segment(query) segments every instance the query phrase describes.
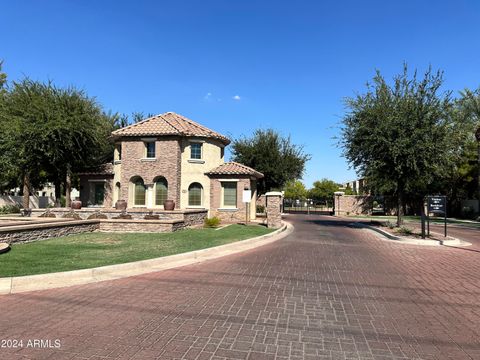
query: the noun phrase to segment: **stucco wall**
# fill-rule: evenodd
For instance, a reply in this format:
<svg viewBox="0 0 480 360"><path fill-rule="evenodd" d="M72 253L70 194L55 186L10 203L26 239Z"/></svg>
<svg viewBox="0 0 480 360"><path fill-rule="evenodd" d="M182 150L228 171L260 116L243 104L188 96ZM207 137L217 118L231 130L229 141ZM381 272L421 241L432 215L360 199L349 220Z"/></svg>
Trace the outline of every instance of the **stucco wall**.
<svg viewBox="0 0 480 360"><path fill-rule="evenodd" d="M218 141L211 139L204 139L186 138L182 140L181 163L181 186L180 205L182 209L189 208L188 203L188 188L192 183L197 182L201 184L203 188L202 207L210 210L210 178L204 173L224 163L222 144ZM193 142L202 142L202 158L200 161L190 159L190 144Z"/></svg>

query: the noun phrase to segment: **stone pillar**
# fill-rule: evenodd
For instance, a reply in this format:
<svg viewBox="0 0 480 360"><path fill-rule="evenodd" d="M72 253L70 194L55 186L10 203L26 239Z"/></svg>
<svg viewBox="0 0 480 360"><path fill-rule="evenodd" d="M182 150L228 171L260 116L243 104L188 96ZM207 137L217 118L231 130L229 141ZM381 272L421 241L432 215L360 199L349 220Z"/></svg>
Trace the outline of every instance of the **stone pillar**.
<svg viewBox="0 0 480 360"><path fill-rule="evenodd" d="M345 193L341 191L338 191L334 193L334 212L335 216L340 216L342 211L345 212L345 209L341 209L341 198Z"/></svg>
<svg viewBox="0 0 480 360"><path fill-rule="evenodd" d="M267 221L267 228L280 228L282 225L281 209L282 207L282 192L269 192L265 194L267 206L266 205Z"/></svg>

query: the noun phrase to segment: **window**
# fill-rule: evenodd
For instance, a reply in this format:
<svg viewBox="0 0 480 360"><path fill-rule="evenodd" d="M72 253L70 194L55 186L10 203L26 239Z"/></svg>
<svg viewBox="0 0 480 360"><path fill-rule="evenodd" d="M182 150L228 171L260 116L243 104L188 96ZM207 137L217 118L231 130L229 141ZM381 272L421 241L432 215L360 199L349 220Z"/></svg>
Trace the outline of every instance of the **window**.
<svg viewBox="0 0 480 360"><path fill-rule="evenodd" d="M236 208L237 206L237 183L235 182L222 182L223 200L223 206L226 207L231 207Z"/></svg>
<svg viewBox="0 0 480 360"><path fill-rule="evenodd" d="M122 156L121 151L121 144L117 144L116 143L115 148L114 160L119 161L121 161L121 154Z"/></svg>
<svg viewBox="0 0 480 360"><path fill-rule="evenodd" d="M137 206L145 206L146 202L145 201L146 190L144 185L143 180L140 179L134 182L134 205Z"/></svg>
<svg viewBox="0 0 480 360"><path fill-rule="evenodd" d="M159 206L164 204L168 197L168 184L165 178L159 178L155 183L155 205Z"/></svg>
<svg viewBox="0 0 480 360"><path fill-rule="evenodd" d="M190 147L191 151L191 155L190 158L193 159L202 159L202 143L191 143Z"/></svg>
<svg viewBox="0 0 480 360"><path fill-rule="evenodd" d="M89 191L90 191L88 203L93 206L103 206L105 194L105 183L102 181L94 181L89 184Z"/></svg>
<svg viewBox="0 0 480 360"><path fill-rule="evenodd" d="M191 206L201 206L202 204L202 190L203 190L202 186L198 183L192 183L189 187L188 192L189 196L188 201L188 205Z"/></svg>
<svg viewBox="0 0 480 360"><path fill-rule="evenodd" d="M146 154L146 158L155 158L155 142L151 141L153 142L145 142Z"/></svg>

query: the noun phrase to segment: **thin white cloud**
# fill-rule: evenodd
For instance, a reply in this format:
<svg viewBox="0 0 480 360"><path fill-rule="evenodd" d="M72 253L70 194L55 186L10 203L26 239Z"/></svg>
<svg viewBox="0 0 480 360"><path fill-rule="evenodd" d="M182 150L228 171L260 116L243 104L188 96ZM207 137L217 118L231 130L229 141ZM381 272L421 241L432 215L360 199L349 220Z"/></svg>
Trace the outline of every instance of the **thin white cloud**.
<svg viewBox="0 0 480 360"><path fill-rule="evenodd" d="M204 96L204 100L207 101L211 101L212 98L212 94L213 93L209 92Z"/></svg>
<svg viewBox="0 0 480 360"><path fill-rule="evenodd" d="M242 98L238 95L236 95L232 97L233 100L240 101L241 99Z"/></svg>

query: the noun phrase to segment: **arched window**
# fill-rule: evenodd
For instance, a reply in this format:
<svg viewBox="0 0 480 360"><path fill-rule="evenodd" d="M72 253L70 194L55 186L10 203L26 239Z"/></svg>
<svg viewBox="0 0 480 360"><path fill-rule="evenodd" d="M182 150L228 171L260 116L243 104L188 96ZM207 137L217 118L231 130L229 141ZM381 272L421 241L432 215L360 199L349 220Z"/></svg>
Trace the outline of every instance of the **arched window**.
<svg viewBox="0 0 480 360"><path fill-rule="evenodd" d="M146 189L142 178L136 178L133 183L134 183L134 190L133 194L134 196L134 205L137 206L145 206L146 202Z"/></svg>
<svg viewBox="0 0 480 360"><path fill-rule="evenodd" d="M155 204L156 206L160 206L164 204L168 197L168 183L166 179L162 177L160 177L155 180Z"/></svg>
<svg viewBox="0 0 480 360"><path fill-rule="evenodd" d="M201 206L202 204L202 196L203 188L201 184L197 183L193 183L189 186L188 193L189 194L188 201L188 205L191 206Z"/></svg>

